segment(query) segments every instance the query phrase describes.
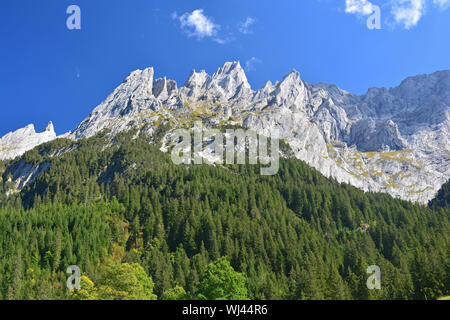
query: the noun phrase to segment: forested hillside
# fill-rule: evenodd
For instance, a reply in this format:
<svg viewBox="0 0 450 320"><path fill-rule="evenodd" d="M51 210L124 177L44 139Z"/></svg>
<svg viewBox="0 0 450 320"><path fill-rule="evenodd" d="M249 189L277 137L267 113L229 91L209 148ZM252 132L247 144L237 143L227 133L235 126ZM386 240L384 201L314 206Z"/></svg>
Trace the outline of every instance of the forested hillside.
<svg viewBox="0 0 450 320"><path fill-rule="evenodd" d="M430 207L434 209L441 208L439 207L444 207L449 208L450 206L450 180L442 186L437 195L436 198L431 201L430 202Z"/></svg>
<svg viewBox="0 0 450 320"><path fill-rule="evenodd" d="M133 140L134 132L118 134L112 144L103 134L75 142L59 139L27 152L23 158L27 163L38 164L47 163L51 166L24 190L14 193L8 175L21 159L1 164L3 173L0 200L0 299L187 299L217 299L221 298L254 299L433 299L450 293L449 227L450 208L439 205L428 207L394 199L385 194L365 193L353 187L330 181L300 161L287 159L281 160L279 173L274 176L261 176L258 166L243 165L219 166L175 166L168 155L162 153L143 136ZM82 271L82 289L78 292L67 293L65 271L69 265L79 265ZM368 265L379 265L382 273L381 290L367 290ZM124 275L135 280L128 291L117 285ZM226 286L216 279L232 282L234 286ZM230 290L214 290L223 286Z"/></svg>

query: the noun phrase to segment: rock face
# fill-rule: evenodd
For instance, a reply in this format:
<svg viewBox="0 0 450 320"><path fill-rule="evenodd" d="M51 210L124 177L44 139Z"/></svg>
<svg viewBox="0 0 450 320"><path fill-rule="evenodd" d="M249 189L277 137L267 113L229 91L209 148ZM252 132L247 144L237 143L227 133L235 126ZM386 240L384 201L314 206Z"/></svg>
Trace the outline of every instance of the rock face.
<svg viewBox="0 0 450 320"><path fill-rule="evenodd" d="M0 139L0 160L12 159L23 154L27 151L32 149L36 146L49 141L54 140L56 136L52 122L49 123L43 132L39 133L35 133L35 129L33 123L27 126L14 132L10 132Z"/></svg>
<svg viewBox="0 0 450 320"><path fill-rule="evenodd" d="M6 173L7 177L11 173L11 179L14 183L16 189L19 190L26 186L30 182L48 168L50 167L50 163L46 162L38 165L33 165L27 163L22 159L16 163L9 168Z"/></svg>
<svg viewBox="0 0 450 320"><path fill-rule="evenodd" d="M393 150L402 150L406 148L407 144L401 136L397 124L390 120L378 120L376 121L372 118L367 118L358 121L351 126L349 142L355 144L358 150L363 151L367 151L382 150L387 148Z"/></svg>
<svg viewBox="0 0 450 320"><path fill-rule="evenodd" d="M192 126L193 122L200 120L207 126L230 124L240 125L254 130L261 134L270 135L276 131L279 138L287 142L297 158L306 162L326 175L368 191L386 192L403 199L425 203L434 197L435 193L450 178L450 70L408 78L395 88L370 88L365 95L358 96L327 83L310 84L302 80L299 72L294 70L287 74L282 81L268 82L260 90L252 91L240 62L227 62L211 76L204 71L193 71L183 86L178 88L176 82L165 78L155 80L153 68L135 71L68 136L73 139L91 137L104 128L110 129L112 134L134 127L151 135L161 124L167 124L174 128ZM169 141L170 131L163 141Z"/></svg>

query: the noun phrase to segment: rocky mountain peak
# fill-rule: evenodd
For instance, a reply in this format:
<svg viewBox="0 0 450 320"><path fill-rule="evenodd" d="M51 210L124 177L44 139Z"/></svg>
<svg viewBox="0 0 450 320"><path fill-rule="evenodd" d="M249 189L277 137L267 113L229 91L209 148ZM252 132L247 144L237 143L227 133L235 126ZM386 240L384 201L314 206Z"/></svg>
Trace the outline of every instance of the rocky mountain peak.
<svg viewBox="0 0 450 320"><path fill-rule="evenodd" d="M203 70L199 72L192 71L188 79L182 88L180 88L180 94L185 97L185 100L191 100L195 101L200 100L226 101L232 99L236 99L245 96L249 96L252 92L245 73L239 62L226 62L223 66L219 68L211 77Z"/></svg>
<svg viewBox="0 0 450 320"><path fill-rule="evenodd" d="M19 156L28 151L41 144L55 139L56 136L52 122L50 122L42 133L36 133L34 125L30 124L25 127L9 133L0 139L0 160L14 159L15 157Z"/></svg>
<svg viewBox="0 0 450 320"><path fill-rule="evenodd" d="M219 68L218 69L214 75L213 78L218 77L222 75L232 75L236 74L245 76L245 73L239 61L236 61L232 62L225 62L223 66Z"/></svg>
<svg viewBox="0 0 450 320"><path fill-rule="evenodd" d="M278 131L277 136L287 142L297 158L304 161L325 175L368 191L387 192L396 197L424 203L431 199L440 186L450 178L450 71L446 71L408 78L394 89L372 88L364 95L358 96L333 85L324 83L312 85L302 80L298 71L293 70L281 80L273 84L269 81L258 91L252 91L240 62L227 62L211 76L204 71L192 71L188 79L181 88L177 88L176 82L165 78L154 79L154 68L133 71L68 137L75 139L90 137L107 127L113 134L135 127L151 136L161 123L170 123L173 129L200 118L208 125L229 123L246 127L266 136ZM50 139L55 136L51 122L43 133L36 134L32 125L7 135L0 140L0 159L2 154L13 157L39 142L34 137L42 135Z"/></svg>
<svg viewBox="0 0 450 320"><path fill-rule="evenodd" d="M125 82L135 81L140 80L144 82L148 82L144 80L153 80L154 72L154 68L152 67L148 67L143 70L139 69L133 71L126 77Z"/></svg>
<svg viewBox="0 0 450 320"><path fill-rule="evenodd" d="M278 105L288 108L292 109L299 110L306 112L306 106L308 103L308 94L309 94L304 82L301 79L300 74L297 70L293 70L285 76L282 81L275 84L275 89L272 94L275 98Z"/></svg>
<svg viewBox="0 0 450 320"><path fill-rule="evenodd" d="M427 101L431 100L434 104L439 101L435 101L436 95L437 93L440 99L444 98L443 103L450 104L450 70L445 71L440 71L430 74L420 75L407 78L398 86L389 90L391 94L406 101L410 105L417 106L418 104L427 105Z"/></svg>
<svg viewBox="0 0 450 320"><path fill-rule="evenodd" d="M44 131L46 132L55 133L54 129L54 125L53 125L52 121L49 121L49 122Z"/></svg>
<svg viewBox="0 0 450 320"><path fill-rule="evenodd" d="M35 129L34 124L30 124L21 129L19 129L16 131L12 133L10 133L11 135L18 134L34 134L36 133Z"/></svg>
<svg viewBox="0 0 450 320"><path fill-rule="evenodd" d="M163 101L165 101L175 94L176 94L178 90L176 82L173 80L167 80L165 76L164 78L161 78L154 80L153 87L153 93L154 97L159 99Z"/></svg>
<svg viewBox="0 0 450 320"><path fill-rule="evenodd" d="M217 98L221 100L226 100L240 96L251 92L251 88L246 76L245 72L241 66L239 62L227 62L216 71L212 77L210 82L208 86L208 90L215 91Z"/></svg>
<svg viewBox="0 0 450 320"><path fill-rule="evenodd" d="M208 75L204 69L203 68L200 72L196 72L195 68L191 73L189 77L184 86L186 86L186 84L193 83L202 84L206 83L207 80L210 80L210 76Z"/></svg>
<svg viewBox="0 0 450 320"><path fill-rule="evenodd" d="M293 69L285 76L284 77L282 82L296 83L300 83L301 79L301 77L300 72L294 69Z"/></svg>
<svg viewBox="0 0 450 320"><path fill-rule="evenodd" d="M211 81L211 77L207 74L205 70L201 70L199 73L193 70L190 75L188 79L180 90L181 93L189 99L195 99L199 97L205 90L207 84Z"/></svg>

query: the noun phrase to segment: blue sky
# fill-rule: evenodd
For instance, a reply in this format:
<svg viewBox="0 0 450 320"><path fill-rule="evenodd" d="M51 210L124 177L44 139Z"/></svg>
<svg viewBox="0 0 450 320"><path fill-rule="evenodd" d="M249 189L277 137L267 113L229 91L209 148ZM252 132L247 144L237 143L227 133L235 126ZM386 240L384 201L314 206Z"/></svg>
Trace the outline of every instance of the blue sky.
<svg viewBox="0 0 450 320"><path fill-rule="evenodd" d="M246 69L252 89L259 89L268 80L280 80L292 69L298 70L305 81L334 83L347 90L363 95L370 86L387 87L396 86L407 76L450 69L450 0L392 0L388 1L366 0L285 0L275 1L253 0L156 1L148 0L1 0L0 5L0 91L1 101L0 136L33 122L40 132L51 119L58 134L74 129L131 71L154 65L157 77L166 76L182 85L192 69L204 69L211 74L226 61L239 60ZM67 7L74 4L81 8L81 30L70 30L66 27ZM381 30L369 30L365 23L374 11L374 5L381 9Z"/></svg>

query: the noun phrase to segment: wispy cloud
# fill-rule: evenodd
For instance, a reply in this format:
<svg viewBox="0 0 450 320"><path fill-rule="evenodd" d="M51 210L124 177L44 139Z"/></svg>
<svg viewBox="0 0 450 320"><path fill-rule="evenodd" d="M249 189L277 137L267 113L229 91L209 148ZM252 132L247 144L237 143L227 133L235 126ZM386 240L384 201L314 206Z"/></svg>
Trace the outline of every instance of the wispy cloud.
<svg viewBox="0 0 450 320"><path fill-rule="evenodd" d="M433 0L433 3L442 9L448 9L446 8L450 7L450 0Z"/></svg>
<svg viewBox="0 0 450 320"><path fill-rule="evenodd" d="M391 21L390 25L394 26L399 25L406 29L411 29L417 25L426 12L427 5L431 3L440 10L444 10L450 7L450 0L391 0L383 4L383 7L389 7L391 16L387 21ZM370 0L345 0L345 13L354 14L360 16L368 16L372 14L376 6Z"/></svg>
<svg viewBox="0 0 450 320"><path fill-rule="evenodd" d="M351 14L353 14L364 15L364 16L372 14L374 10L374 6L370 1L364 0L346 0L346 7L345 12Z"/></svg>
<svg viewBox="0 0 450 320"><path fill-rule="evenodd" d="M172 19L179 21L181 29L190 37L195 37L199 39L210 37L215 41L221 44L225 43L227 41L218 37L218 33L221 27L220 25L214 23L213 19L205 15L203 9L198 9L191 12L192 13L187 12L179 16L176 12L172 13Z"/></svg>
<svg viewBox="0 0 450 320"><path fill-rule="evenodd" d="M406 29L410 29L418 24L418 23L425 12L425 0L395 0L391 11L396 23L402 25Z"/></svg>
<svg viewBox="0 0 450 320"><path fill-rule="evenodd" d="M245 70L248 71L255 71L256 69L256 65L263 62L259 59L255 57L252 57L246 61L245 64Z"/></svg>
<svg viewBox="0 0 450 320"><path fill-rule="evenodd" d="M256 21L257 20L251 17L247 17L245 21L239 24L239 31L243 34L249 34L253 33L253 30L252 32L251 27Z"/></svg>

